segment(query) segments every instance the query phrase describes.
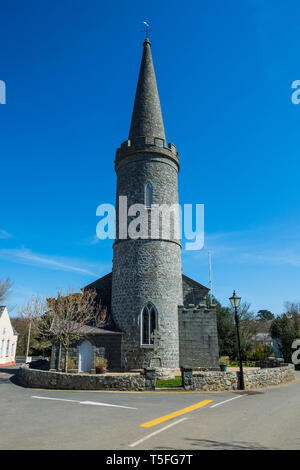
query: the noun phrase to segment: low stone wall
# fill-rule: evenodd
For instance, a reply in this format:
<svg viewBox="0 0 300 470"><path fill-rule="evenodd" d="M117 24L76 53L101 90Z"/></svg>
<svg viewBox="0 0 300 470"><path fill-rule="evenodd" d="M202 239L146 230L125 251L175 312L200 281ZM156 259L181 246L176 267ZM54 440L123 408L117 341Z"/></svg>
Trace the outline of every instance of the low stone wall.
<svg viewBox="0 0 300 470"><path fill-rule="evenodd" d="M155 371L148 369L143 370L140 375L136 374L121 374L115 375L101 374L71 374L59 372L47 371L32 369L25 367L21 367L19 371L19 379L22 384L27 387L53 389L78 390L109 390L134 391L155 390Z"/></svg>
<svg viewBox="0 0 300 470"><path fill-rule="evenodd" d="M238 380L236 372L209 372L207 373L197 373L193 374L192 386L192 390L214 391L233 390L238 390Z"/></svg>
<svg viewBox="0 0 300 470"><path fill-rule="evenodd" d="M131 391L140 391L155 390L155 384L156 376L155 369L150 368L146 368L139 374L118 374L114 375L104 374L70 374L66 373L31 369L25 366L20 368L19 373L20 382L27 387L53 389L78 390L108 390ZM182 385L185 390L206 391L217 391L238 390L239 386L239 372L193 372L193 368L182 367ZM244 371L244 381L246 389L257 389L289 382L295 379L295 368L293 364L289 364L279 367Z"/></svg>
<svg viewBox="0 0 300 470"><path fill-rule="evenodd" d="M244 375L245 385L246 389L253 389L266 387L280 384L289 382L295 379L295 366L292 364L287 364L281 367L271 368L265 368L252 371L245 371Z"/></svg>
<svg viewBox="0 0 300 470"><path fill-rule="evenodd" d="M260 363L260 368L267 368L282 367L287 365L287 363L284 363L284 359L278 358L269 357L267 360L261 360Z"/></svg>
<svg viewBox="0 0 300 470"><path fill-rule="evenodd" d="M182 368L183 380L183 387L187 390L215 391L238 390L239 380L239 372L209 372L205 373L193 372L192 368L184 367L186 368ZM245 389L256 389L288 382L295 379L295 368L293 364L286 364L285 366L273 368L268 368L244 371L244 377Z"/></svg>

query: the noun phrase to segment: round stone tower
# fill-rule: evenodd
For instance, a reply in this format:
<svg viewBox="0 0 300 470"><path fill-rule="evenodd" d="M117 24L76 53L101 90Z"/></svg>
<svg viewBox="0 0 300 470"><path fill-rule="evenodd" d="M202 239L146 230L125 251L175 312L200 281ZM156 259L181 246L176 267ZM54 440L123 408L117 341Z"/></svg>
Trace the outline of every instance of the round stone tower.
<svg viewBox="0 0 300 470"><path fill-rule="evenodd" d="M179 237L176 232L176 226L180 222L175 217L170 219L175 225L175 229L168 234L162 228L162 218L155 236L151 231L151 223L154 227L154 208L164 204L166 208L178 203L178 154L173 144L166 144L166 140L150 46L150 42L147 38L143 44L143 53L129 136L117 151L115 165L117 175L116 236L114 247L112 282L112 311L114 319L123 332L122 345L122 367L127 370L142 368L150 365L150 359L153 354L153 331L157 329L160 336L158 354L161 360L161 367L169 369L179 368L178 305L182 305L182 288L181 247ZM134 219L129 208L134 204L141 204L145 211L148 224L147 231L141 229L139 237L130 236L130 224Z"/></svg>

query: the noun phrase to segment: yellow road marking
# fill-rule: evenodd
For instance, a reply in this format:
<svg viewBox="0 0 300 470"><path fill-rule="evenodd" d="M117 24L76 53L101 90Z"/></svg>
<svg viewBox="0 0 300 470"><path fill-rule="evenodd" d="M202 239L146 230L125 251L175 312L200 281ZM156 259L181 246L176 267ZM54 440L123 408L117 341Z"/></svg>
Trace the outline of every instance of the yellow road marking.
<svg viewBox="0 0 300 470"><path fill-rule="evenodd" d="M166 421L178 416L180 416L184 414L200 408L205 406L209 403L213 401L211 400L204 400L200 402L188 407L169 414L153 420L142 424L139 426L143 427L147 427L145 428L151 427Z"/></svg>
<svg viewBox="0 0 300 470"><path fill-rule="evenodd" d="M0 374L7 375L7 373L1 372L0 373Z"/></svg>

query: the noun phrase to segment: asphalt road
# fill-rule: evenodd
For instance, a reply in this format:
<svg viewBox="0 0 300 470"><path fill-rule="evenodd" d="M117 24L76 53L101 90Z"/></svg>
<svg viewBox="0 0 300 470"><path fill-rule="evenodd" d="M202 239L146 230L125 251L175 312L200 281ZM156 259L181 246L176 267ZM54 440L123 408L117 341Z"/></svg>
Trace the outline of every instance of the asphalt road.
<svg viewBox="0 0 300 470"><path fill-rule="evenodd" d="M94 392L46 390L23 388L16 381L17 369L0 369L0 414L1 420L0 450L31 449L81 449L132 450L134 455L134 450L223 449L300 449L300 372L296 372L297 380L289 384L261 390L256 394L242 395L233 392L215 393L163 392L136 393L118 392Z"/></svg>

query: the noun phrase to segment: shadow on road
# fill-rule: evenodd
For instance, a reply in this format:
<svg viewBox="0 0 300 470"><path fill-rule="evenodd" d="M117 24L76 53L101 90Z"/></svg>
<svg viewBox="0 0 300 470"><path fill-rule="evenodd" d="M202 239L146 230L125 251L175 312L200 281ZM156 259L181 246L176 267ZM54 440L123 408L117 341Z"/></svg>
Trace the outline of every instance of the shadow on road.
<svg viewBox="0 0 300 470"><path fill-rule="evenodd" d="M18 376L19 374L19 367L17 366L13 366L11 367L1 367L0 369L0 384L3 383L7 383L8 381L18 386L23 387L23 386L19 380ZM4 374L8 374L7 376L5 375ZM1 373L5 373L2 375Z"/></svg>
<svg viewBox="0 0 300 470"><path fill-rule="evenodd" d="M267 447L255 442L244 442L240 441L228 442L220 442L212 440L206 439L192 439L186 438L185 441L189 441L189 445L188 449L192 449L194 448L204 450L277 450L276 447ZM175 448L164 446L156 446L154 450L176 450ZM187 449L186 447L182 447L183 449Z"/></svg>
<svg viewBox="0 0 300 470"><path fill-rule="evenodd" d="M186 438L185 440L190 442L191 445L196 447L200 449L204 449L209 450L209 449L218 450L275 450L275 447L267 447L255 442L244 442L240 441L228 442L220 442L212 440L204 439L192 439Z"/></svg>
<svg viewBox="0 0 300 470"><path fill-rule="evenodd" d="M183 449L192 449L194 448L204 450L278 450L274 447L267 447L255 442L241 442L237 441L231 442L220 442L212 440L204 439L192 439L186 438L185 441L189 441L189 447L180 447ZM154 449L157 450L177 450L176 448L164 446L155 446Z"/></svg>

